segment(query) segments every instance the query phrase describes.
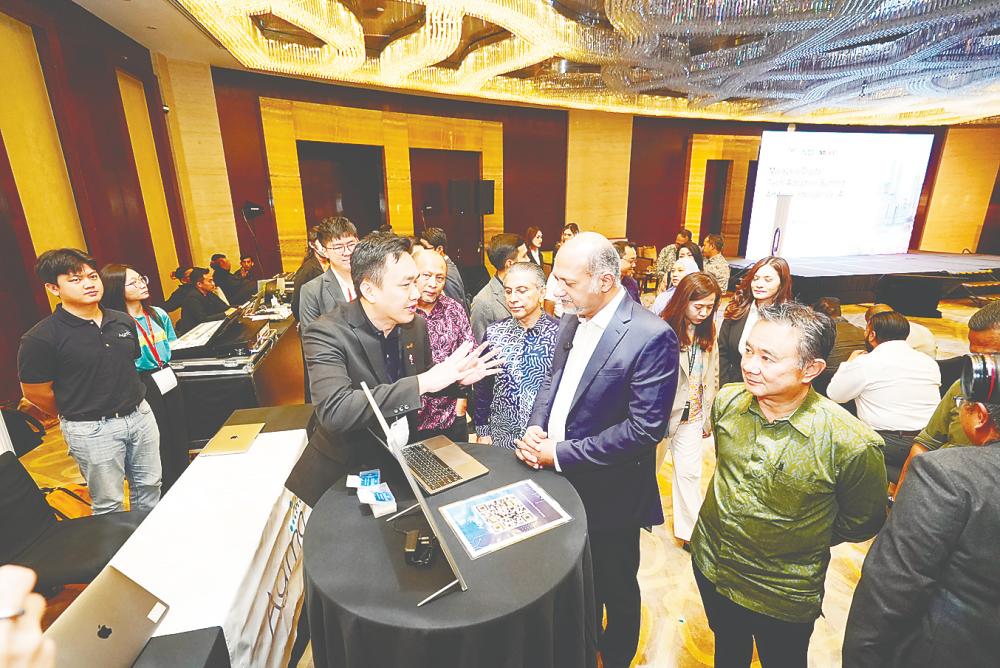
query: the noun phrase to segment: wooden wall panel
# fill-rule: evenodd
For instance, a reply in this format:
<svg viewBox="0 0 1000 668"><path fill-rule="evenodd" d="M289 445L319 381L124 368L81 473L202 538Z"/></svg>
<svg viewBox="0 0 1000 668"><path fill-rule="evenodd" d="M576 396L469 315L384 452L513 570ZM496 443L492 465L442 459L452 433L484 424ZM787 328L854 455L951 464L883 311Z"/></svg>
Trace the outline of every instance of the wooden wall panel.
<svg viewBox="0 0 1000 668"><path fill-rule="evenodd" d="M691 137L686 188L685 227L691 231L697 243L704 237L700 230L705 188L706 168L709 160L728 160L732 162L722 221L722 234L725 240L734 240L738 238L742 221L743 202L745 194L748 163L758 157L761 136L696 134Z"/></svg>
<svg viewBox="0 0 1000 668"><path fill-rule="evenodd" d="M502 132L501 123L457 118L434 117L268 98L261 98L260 105L277 232L285 271L293 271L301 260L301 250L304 246L307 224L298 159L297 141L324 142L381 146L384 151L387 205L389 222L398 234L408 235L414 232L410 167L410 148L475 151L482 154L482 177L496 180L497 198L502 199ZM485 230L503 229L501 206L483 220Z"/></svg>
<svg viewBox="0 0 1000 668"><path fill-rule="evenodd" d="M21 397L16 364L21 335L49 312L50 306L44 290L33 271L34 250L30 231L21 203L3 140L0 135L0 283L7 288L0 291L0 313L3 313L4 326L0 328L0 401L16 401Z"/></svg>
<svg viewBox="0 0 1000 668"><path fill-rule="evenodd" d="M961 252L965 249L976 251L1000 163L1000 128L950 128L947 133L919 248L926 251Z"/></svg>
<svg viewBox="0 0 1000 668"><path fill-rule="evenodd" d="M155 61L164 101L170 109L167 122L193 261L196 266L207 266L212 254L219 252L235 258L240 254L234 211L211 71L208 65L172 60L157 54Z"/></svg>
<svg viewBox="0 0 1000 668"><path fill-rule="evenodd" d="M630 115L599 112L570 110L569 114L567 159L566 220L576 222L582 229L599 232L610 238L622 238L626 236L629 196L629 182L633 120Z"/></svg>
<svg viewBox="0 0 1000 668"><path fill-rule="evenodd" d="M159 283L164 294L170 294L176 284L171 276L173 269L179 265L164 188L143 85L141 81L119 70L118 79L124 111L150 234L157 262Z"/></svg>
<svg viewBox="0 0 1000 668"><path fill-rule="evenodd" d="M263 276L272 276L281 270L281 259L271 200L270 183L267 177L267 163L258 97L247 89L215 87L216 99L236 231L241 253L254 256ZM261 206L263 214L247 222L243 219L242 206L248 202ZM298 251L304 253L304 247Z"/></svg>
<svg viewBox="0 0 1000 668"><path fill-rule="evenodd" d="M521 231L532 224L542 227L550 243L556 238L565 220L567 114L563 111L524 108L393 93L235 71L217 69L213 71L220 117L234 118L227 110L235 98L227 93L236 89L257 97L313 103L342 109L367 110L380 114L368 118L381 118L381 127L376 128L362 115L344 111L349 116L302 116L301 139L323 135L351 136L354 142L385 146L386 173L389 223L400 233L414 228L409 173L409 130L404 115L451 118L494 123L480 126L481 142L486 148L482 162L482 177L496 181L495 213L484 220L485 239L502 230ZM253 166L254 175L247 170L238 174L231 163L229 168L233 199L237 198L237 183L254 184L266 168L267 158L261 141L256 159L244 159L244 164ZM257 146L259 141L251 137L252 123L225 123L222 129L225 141ZM443 149L452 139L438 135L438 146ZM383 139L376 143L371 136L379 135Z"/></svg>
<svg viewBox="0 0 1000 668"><path fill-rule="evenodd" d="M87 249L70 179L31 27L0 13L0 60L5 66L4 91L0 98L0 129L20 203L28 227L34 256L52 248L69 246Z"/></svg>

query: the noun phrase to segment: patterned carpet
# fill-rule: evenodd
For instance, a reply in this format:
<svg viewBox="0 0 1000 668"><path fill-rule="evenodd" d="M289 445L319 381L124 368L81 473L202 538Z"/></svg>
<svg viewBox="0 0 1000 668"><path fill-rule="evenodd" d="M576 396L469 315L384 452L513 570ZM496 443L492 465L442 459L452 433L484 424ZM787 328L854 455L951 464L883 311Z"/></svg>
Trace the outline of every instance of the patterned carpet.
<svg viewBox="0 0 1000 668"><path fill-rule="evenodd" d="M691 570L690 556L673 539L671 500L672 465L669 454L658 475L666 523L650 533L642 532L641 546L640 585L642 590L643 612L639 650L632 667L669 668L712 666L714 639L708 626ZM810 647L809 664L811 668L835 668L841 665L840 654L847 613L869 543L841 545L834 548L826 582L825 615L818 620ZM49 433L40 447L21 459L39 486L66 486L86 497L86 489L78 469L66 452L65 445L56 426ZM930 328L938 340L940 358L967 353L966 323L976 308L959 302L942 302L943 319L913 319ZM49 497L51 503L71 517L89 513L89 509L66 496L58 493ZM49 624L79 593L79 589L67 589L52 600L45 618ZM702 487L706 489L714 468L714 449L711 439L705 439ZM863 326L864 306L844 306L845 317ZM298 668L312 668L311 652L307 652ZM761 665L755 658L753 666Z"/></svg>

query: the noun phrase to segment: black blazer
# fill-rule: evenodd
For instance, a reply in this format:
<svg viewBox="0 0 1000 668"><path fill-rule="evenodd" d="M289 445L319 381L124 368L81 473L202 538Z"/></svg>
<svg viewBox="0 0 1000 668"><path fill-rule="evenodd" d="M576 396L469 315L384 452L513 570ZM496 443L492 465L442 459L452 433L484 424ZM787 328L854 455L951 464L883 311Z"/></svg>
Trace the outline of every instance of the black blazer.
<svg viewBox="0 0 1000 668"><path fill-rule="evenodd" d="M717 344L719 348L720 372L719 382L721 386L728 383L735 383L743 381L740 365L743 352L739 350L739 342L744 330L749 310L742 318L734 320L730 319L724 319L719 329Z"/></svg>
<svg viewBox="0 0 1000 668"><path fill-rule="evenodd" d="M182 307L181 316L177 324L177 332L182 335L198 324L215 320L220 320L226 317L226 311L230 308L214 293L203 294L195 287L185 298Z"/></svg>
<svg viewBox="0 0 1000 668"><path fill-rule="evenodd" d="M843 668L994 668L1000 664L1000 557L1000 443L977 447L957 447L926 453L913 459L896 505L866 558L847 621L843 651Z"/></svg>
<svg viewBox="0 0 1000 668"><path fill-rule="evenodd" d="M301 291L305 284L324 273L323 266L315 256L310 254L302 263L295 273L293 281L293 293L291 301L291 309L294 317L299 320L299 306Z"/></svg>
<svg viewBox="0 0 1000 668"><path fill-rule="evenodd" d="M417 411L422 404L416 376L429 368L432 362L425 320L419 315L409 324L398 326L401 355L401 378L394 383L389 381L379 339L370 329L358 299L321 316L304 330L302 340L318 426L284 486L312 507L330 486L342 476L372 465L382 467L392 461L383 447L368 430L369 426L382 433L360 384L365 381L388 422Z"/></svg>
<svg viewBox="0 0 1000 668"><path fill-rule="evenodd" d="M678 344L676 336L669 325L626 296L621 302L588 362L575 392L566 424L566 440L557 443L556 455L563 474L579 493L586 510L589 528L594 532L662 524L663 516L655 469L656 446L666 432L678 378ZM551 370L538 392L528 424L547 428L553 404L579 322L575 315L562 317Z"/></svg>

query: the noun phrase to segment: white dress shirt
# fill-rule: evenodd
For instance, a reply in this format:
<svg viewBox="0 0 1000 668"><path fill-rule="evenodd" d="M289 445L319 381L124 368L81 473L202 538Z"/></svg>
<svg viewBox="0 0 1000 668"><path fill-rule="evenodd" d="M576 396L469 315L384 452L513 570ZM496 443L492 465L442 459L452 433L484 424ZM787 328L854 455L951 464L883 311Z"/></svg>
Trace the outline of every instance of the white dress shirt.
<svg viewBox="0 0 1000 668"><path fill-rule="evenodd" d="M548 421L547 432L548 437L557 443L566 440L566 427L572 402L586 368L603 334L619 306L627 293L622 286L617 286L618 293L597 313L590 319L580 319L580 323L576 330L558 387L556 391ZM554 457L556 470L561 472L557 457Z"/></svg>
<svg viewBox="0 0 1000 668"><path fill-rule="evenodd" d="M330 268L329 270L335 277L342 291L346 301L350 302L354 300L355 296L353 283L349 281L345 281L337 272Z"/></svg>
<svg viewBox="0 0 1000 668"><path fill-rule="evenodd" d="M940 369L935 361L923 353L913 349L902 339L879 344L872 352L842 363L830 381L827 392L829 398L840 403L855 399L858 418L876 430L916 431L925 428L940 401Z"/></svg>

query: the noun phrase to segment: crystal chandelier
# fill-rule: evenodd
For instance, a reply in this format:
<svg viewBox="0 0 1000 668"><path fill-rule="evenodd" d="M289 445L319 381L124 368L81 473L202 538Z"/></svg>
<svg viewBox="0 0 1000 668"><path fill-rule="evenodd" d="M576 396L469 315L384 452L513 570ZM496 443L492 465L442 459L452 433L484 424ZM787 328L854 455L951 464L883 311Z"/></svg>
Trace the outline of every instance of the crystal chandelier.
<svg viewBox="0 0 1000 668"><path fill-rule="evenodd" d="M424 8L419 24L390 40L378 53L367 52L362 21L339 0L176 0L247 68L314 78L516 102L643 114L750 120L920 124L956 122L1000 114L1000 0L605 0L598 20L580 20L544 0L414 0ZM464 16L479 18L507 35L470 46L455 65L444 65L462 44ZM273 16L316 38L305 43L265 35L256 20L265 15ZM553 74L542 65L554 57L567 60L584 70ZM525 69L533 67L543 73L526 76Z"/></svg>

